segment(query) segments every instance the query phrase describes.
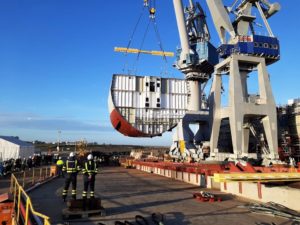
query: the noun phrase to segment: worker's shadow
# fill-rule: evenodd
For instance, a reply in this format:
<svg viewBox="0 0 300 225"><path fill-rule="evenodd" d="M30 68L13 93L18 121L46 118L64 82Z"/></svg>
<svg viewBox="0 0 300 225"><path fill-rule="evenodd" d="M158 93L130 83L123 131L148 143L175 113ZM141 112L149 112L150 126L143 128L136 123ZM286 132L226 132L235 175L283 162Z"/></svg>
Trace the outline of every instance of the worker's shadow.
<svg viewBox="0 0 300 225"><path fill-rule="evenodd" d="M256 222L255 225L276 225L276 224L272 222L273 223L260 222Z"/></svg>
<svg viewBox="0 0 300 225"><path fill-rule="evenodd" d="M183 213L179 212L169 212L165 214L164 215L164 223L162 224L167 225L186 225L193 224L191 223L187 220L186 219Z"/></svg>

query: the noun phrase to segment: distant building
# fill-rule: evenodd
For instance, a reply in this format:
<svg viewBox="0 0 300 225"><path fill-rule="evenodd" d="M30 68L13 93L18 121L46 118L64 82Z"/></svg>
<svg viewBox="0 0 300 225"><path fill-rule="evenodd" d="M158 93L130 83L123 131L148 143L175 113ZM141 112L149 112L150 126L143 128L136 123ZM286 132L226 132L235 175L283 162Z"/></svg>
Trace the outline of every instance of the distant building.
<svg viewBox="0 0 300 225"><path fill-rule="evenodd" d="M18 137L4 136L0 136L0 160L7 160L13 158L13 159L22 158L28 158L28 157L33 155L35 151L34 145L30 143L23 141L21 141Z"/></svg>
<svg viewBox="0 0 300 225"><path fill-rule="evenodd" d="M296 98L298 99L294 99L288 100L288 105L278 107L278 112L279 130L278 130L280 145L279 145L282 149L282 154L288 157L292 156L293 157L298 161L300 161L300 98Z"/></svg>

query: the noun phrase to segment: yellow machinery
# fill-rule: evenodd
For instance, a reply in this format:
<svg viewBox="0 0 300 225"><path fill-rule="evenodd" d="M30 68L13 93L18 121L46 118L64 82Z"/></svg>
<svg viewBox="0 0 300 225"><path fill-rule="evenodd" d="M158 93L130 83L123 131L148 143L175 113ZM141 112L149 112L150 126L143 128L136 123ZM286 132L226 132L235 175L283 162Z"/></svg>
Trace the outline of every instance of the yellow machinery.
<svg viewBox="0 0 300 225"><path fill-rule="evenodd" d="M0 194L0 224L11 225L12 225L13 206L13 202L10 194L8 193L3 193L5 194Z"/></svg>
<svg viewBox="0 0 300 225"><path fill-rule="evenodd" d="M174 53L172 52L158 51L144 50L132 48L119 47L115 47L114 50L115 52L132 53L140 54L140 53L144 54L148 54L156 56L160 56L173 57L174 55Z"/></svg>
<svg viewBox="0 0 300 225"><path fill-rule="evenodd" d="M132 165L133 160L131 159L126 159L126 162L122 165L126 168L133 168L133 163Z"/></svg>
<svg viewBox="0 0 300 225"><path fill-rule="evenodd" d="M77 153L79 157L86 157L89 152L87 150L87 142L85 141L80 141L76 143L76 153Z"/></svg>
<svg viewBox="0 0 300 225"><path fill-rule="evenodd" d="M121 158L119 161L119 162L121 165L122 166L127 169L132 168L134 168L133 162L134 160L135 159L130 157L128 158Z"/></svg>

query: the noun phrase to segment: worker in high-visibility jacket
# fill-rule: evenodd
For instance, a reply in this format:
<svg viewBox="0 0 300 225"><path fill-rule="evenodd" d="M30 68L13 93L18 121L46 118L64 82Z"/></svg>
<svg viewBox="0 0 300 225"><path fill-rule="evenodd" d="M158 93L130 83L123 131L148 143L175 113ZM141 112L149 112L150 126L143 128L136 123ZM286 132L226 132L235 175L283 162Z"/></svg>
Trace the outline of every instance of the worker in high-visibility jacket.
<svg viewBox="0 0 300 225"><path fill-rule="evenodd" d="M98 171L97 169L97 165L93 158L92 154L89 154L87 158L87 160L84 164L84 169L83 167L82 172L84 176L84 189L82 193L83 200L87 198L88 186L90 189L90 198L94 198L94 197L95 177Z"/></svg>
<svg viewBox="0 0 300 225"><path fill-rule="evenodd" d="M57 173L58 177L64 177L63 171L62 171L64 163L64 162L60 156L56 163Z"/></svg>
<svg viewBox="0 0 300 225"><path fill-rule="evenodd" d="M70 183L72 183L72 198L75 199L76 199L76 193L77 179L77 175L80 170L80 167L78 162L73 152L71 152L68 159L64 165L63 168L63 170L66 174L65 184L62 195L64 201L66 201L67 194L69 187Z"/></svg>

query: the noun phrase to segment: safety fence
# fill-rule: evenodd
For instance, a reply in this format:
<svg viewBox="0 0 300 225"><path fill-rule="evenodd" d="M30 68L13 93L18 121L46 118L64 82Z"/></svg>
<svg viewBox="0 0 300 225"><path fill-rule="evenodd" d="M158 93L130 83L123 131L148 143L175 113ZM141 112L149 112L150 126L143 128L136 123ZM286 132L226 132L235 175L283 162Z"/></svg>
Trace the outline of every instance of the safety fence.
<svg viewBox="0 0 300 225"><path fill-rule="evenodd" d="M38 183L43 181L55 175L56 174L55 167L56 166L52 167L47 167L33 168L29 170L24 171L15 173L13 174L14 176L17 180L20 185L26 190L31 187L37 184Z"/></svg>
<svg viewBox="0 0 300 225"><path fill-rule="evenodd" d="M29 171L22 172L11 175L11 184L10 191L13 197L13 224L24 225L50 225L49 217L46 216L34 210L32 202L29 196L25 191L39 183L40 183L48 179L54 175L52 170L48 166L43 168L35 168Z"/></svg>

